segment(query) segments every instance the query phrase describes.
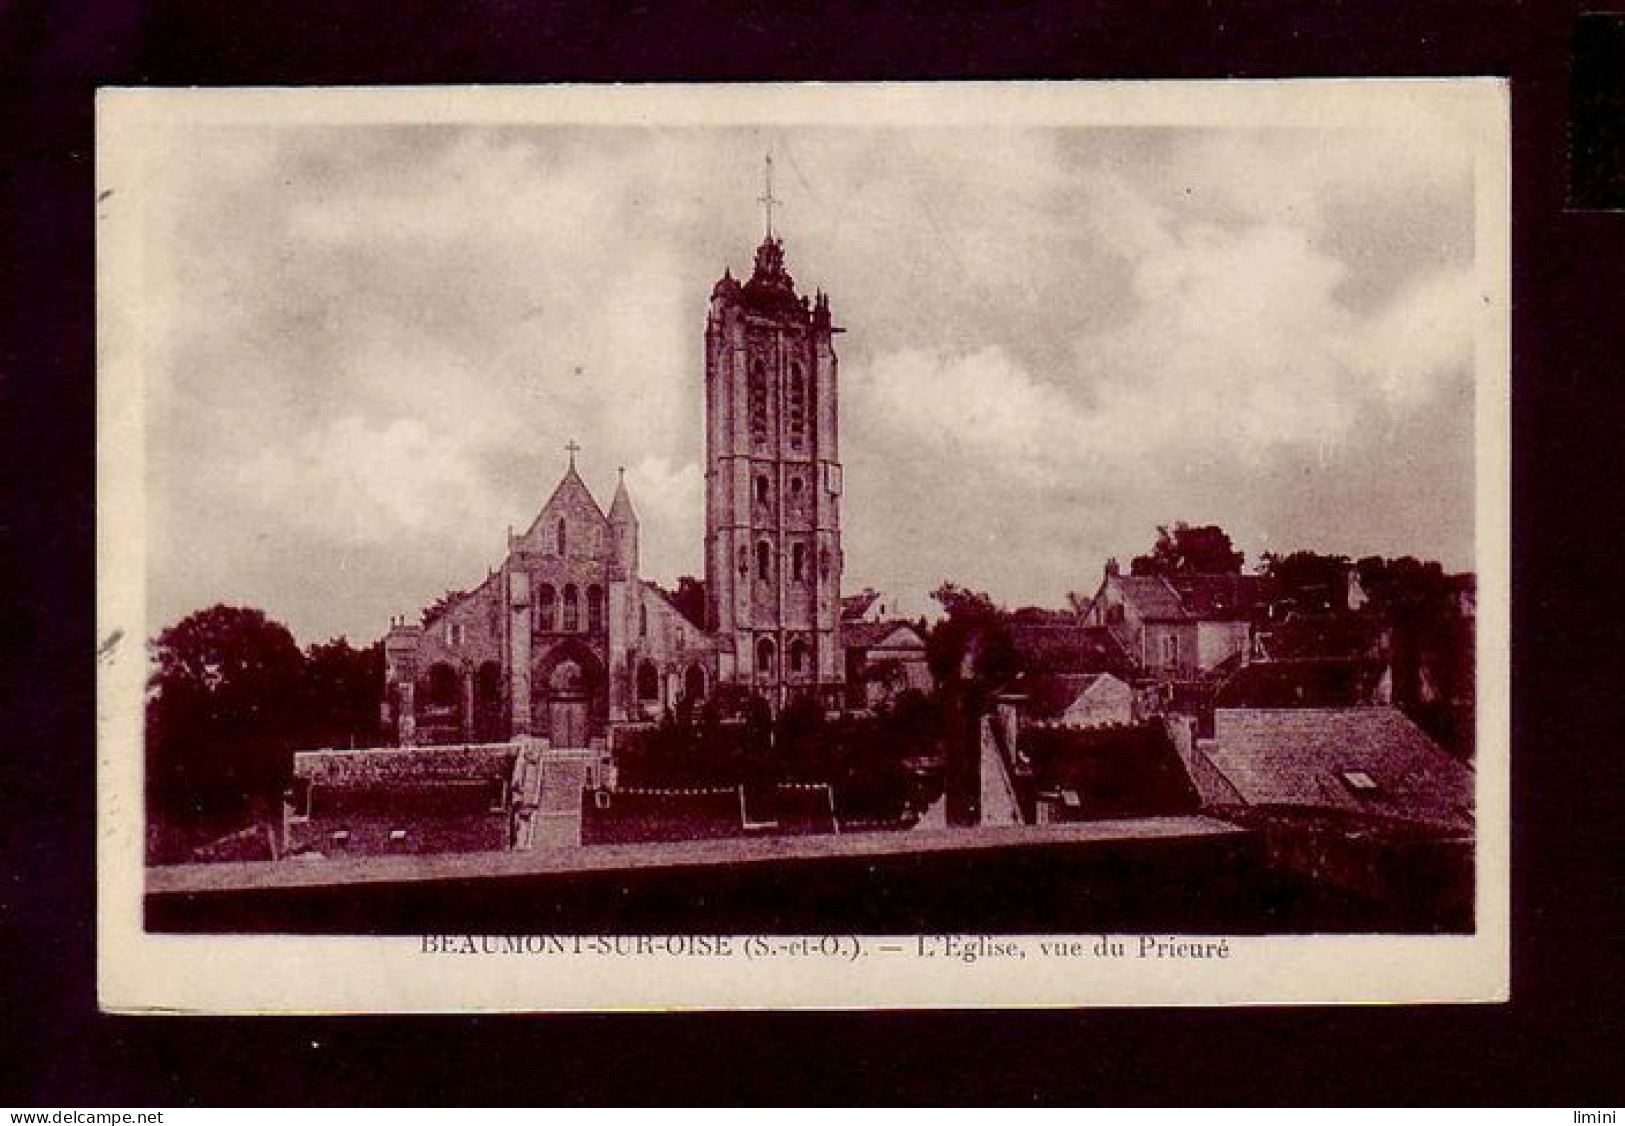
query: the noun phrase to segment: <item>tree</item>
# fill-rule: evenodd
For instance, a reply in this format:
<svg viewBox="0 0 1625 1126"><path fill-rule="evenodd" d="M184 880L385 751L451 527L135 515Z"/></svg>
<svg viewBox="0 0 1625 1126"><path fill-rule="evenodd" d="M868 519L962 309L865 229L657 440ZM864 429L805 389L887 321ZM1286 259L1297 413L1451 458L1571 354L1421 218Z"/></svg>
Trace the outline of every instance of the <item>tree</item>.
<svg viewBox="0 0 1625 1126"><path fill-rule="evenodd" d="M1229 535L1216 525L1190 526L1182 521L1170 526L1159 526L1157 540L1150 554L1135 557L1131 564L1132 575L1140 576L1188 574L1240 574L1244 561L1244 554L1235 550Z"/></svg>
<svg viewBox="0 0 1625 1126"><path fill-rule="evenodd" d="M775 741L778 763L788 774L807 777L819 777L825 773L827 765L825 719L824 708L811 696L796 696L785 705L778 719Z"/></svg>
<svg viewBox="0 0 1625 1126"><path fill-rule="evenodd" d="M1019 665L1008 616L984 593L961 588L952 583L943 583L931 596L944 608L945 614L927 636L927 662L938 684L958 679L964 671L977 680L997 684L1014 675Z"/></svg>
<svg viewBox="0 0 1625 1126"><path fill-rule="evenodd" d="M366 746L376 744L381 737L379 714L380 695L384 681L384 654L381 640L363 649L355 649L345 637L311 645L305 653L302 697L298 727L300 743L311 746Z"/></svg>
<svg viewBox="0 0 1625 1126"><path fill-rule="evenodd" d="M1274 580L1277 598L1281 603L1303 610L1326 612L1348 610L1347 589L1350 561L1346 556L1320 554L1310 551L1296 551L1286 555L1267 553L1260 560L1259 572Z"/></svg>
<svg viewBox="0 0 1625 1126"><path fill-rule="evenodd" d="M195 824L236 817L276 802L290 777L292 748L300 709L304 659L290 632L258 610L219 605L196 613L163 631L151 645L157 668L149 684L147 719L147 790L152 811Z"/></svg>

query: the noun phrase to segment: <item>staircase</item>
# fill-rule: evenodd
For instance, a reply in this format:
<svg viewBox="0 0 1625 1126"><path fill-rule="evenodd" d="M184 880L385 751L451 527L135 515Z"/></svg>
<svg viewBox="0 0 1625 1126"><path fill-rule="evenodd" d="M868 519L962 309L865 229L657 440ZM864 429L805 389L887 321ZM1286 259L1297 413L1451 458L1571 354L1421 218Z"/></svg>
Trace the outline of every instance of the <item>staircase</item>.
<svg viewBox="0 0 1625 1126"><path fill-rule="evenodd" d="M593 757L589 751L528 748L516 758L512 787L514 822L514 850L529 850L541 848L577 847L581 845L582 799Z"/></svg>

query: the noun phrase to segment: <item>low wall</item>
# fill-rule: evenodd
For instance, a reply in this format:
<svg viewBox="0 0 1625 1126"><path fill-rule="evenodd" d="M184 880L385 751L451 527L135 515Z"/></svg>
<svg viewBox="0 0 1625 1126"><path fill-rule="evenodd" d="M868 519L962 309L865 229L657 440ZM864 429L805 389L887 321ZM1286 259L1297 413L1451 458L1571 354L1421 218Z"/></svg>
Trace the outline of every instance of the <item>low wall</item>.
<svg viewBox="0 0 1625 1126"><path fill-rule="evenodd" d="M494 778L507 779L520 748L518 743L507 743L301 751L294 754L294 778L325 786L353 787L376 783L433 781Z"/></svg>
<svg viewBox="0 0 1625 1126"><path fill-rule="evenodd" d="M150 871L146 915L148 930L177 932L377 934L464 933L1087 933L1101 930L1230 933L1324 929L1311 888L1282 889L1267 870L1259 836L1207 818L1170 818L1067 827L924 831L606 847L454 858L398 857L344 866L195 866Z"/></svg>

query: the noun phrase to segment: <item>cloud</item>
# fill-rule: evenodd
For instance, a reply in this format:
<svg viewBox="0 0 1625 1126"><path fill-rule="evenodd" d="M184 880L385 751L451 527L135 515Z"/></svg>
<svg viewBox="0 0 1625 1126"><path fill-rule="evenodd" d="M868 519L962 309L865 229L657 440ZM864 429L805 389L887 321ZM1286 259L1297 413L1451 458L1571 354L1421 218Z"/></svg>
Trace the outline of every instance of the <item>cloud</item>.
<svg viewBox="0 0 1625 1126"><path fill-rule="evenodd" d="M150 450L155 614L170 619L210 596L261 599L307 636L343 630L360 637L447 586L465 585L500 557L502 527L528 524L562 472L566 440L581 442L580 468L606 506L622 464L641 518L645 572L666 581L701 570L703 300L725 263L740 273L760 235L756 170L767 141L775 148L789 264L803 290L828 289L839 321L849 580L922 590L947 577L980 582L1009 600L1048 601L1087 584L1104 554L1143 549L1159 521L1222 518L1256 539L1320 527L1272 498L1326 468L1344 482L1374 481L1370 428L1419 443L1414 418L1444 419L1471 372L1474 317L1470 162L1448 134L1421 144L1367 130L640 129L292 126L177 132L155 174L149 294L141 306L152 351ZM341 553L358 576L344 594L273 574L266 542ZM1455 512L1433 522L1451 532L1415 553L1463 555ZM1399 525L1376 508L1347 518L1374 542ZM1471 451L1470 417L1433 439Z"/></svg>
<svg viewBox="0 0 1625 1126"><path fill-rule="evenodd" d="M860 410L886 419L902 436L902 448L919 449L923 445L931 456L1042 482L1059 448L1086 423L1083 415L1062 392L1033 378L998 347L988 346L970 354L954 356L914 349L879 356L871 366L854 372L849 390Z"/></svg>
<svg viewBox="0 0 1625 1126"><path fill-rule="evenodd" d="M272 514L304 512L303 530L333 541L363 544L411 541L460 542L490 538L490 529L479 522L495 507L490 486L462 444L435 432L418 419L401 418L379 425L358 416L345 416L314 432L294 446L262 449L239 460L234 488Z"/></svg>

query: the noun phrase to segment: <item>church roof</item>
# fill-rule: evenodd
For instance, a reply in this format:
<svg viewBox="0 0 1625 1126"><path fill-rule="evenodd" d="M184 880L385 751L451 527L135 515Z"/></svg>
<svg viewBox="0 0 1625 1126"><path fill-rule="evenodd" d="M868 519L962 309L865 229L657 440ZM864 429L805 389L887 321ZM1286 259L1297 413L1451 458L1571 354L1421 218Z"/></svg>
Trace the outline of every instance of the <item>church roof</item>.
<svg viewBox="0 0 1625 1126"><path fill-rule="evenodd" d="M584 507L601 521L608 523L604 512L578 473L573 455L564 474L526 533L527 537L535 533L545 514L561 506Z"/></svg>

